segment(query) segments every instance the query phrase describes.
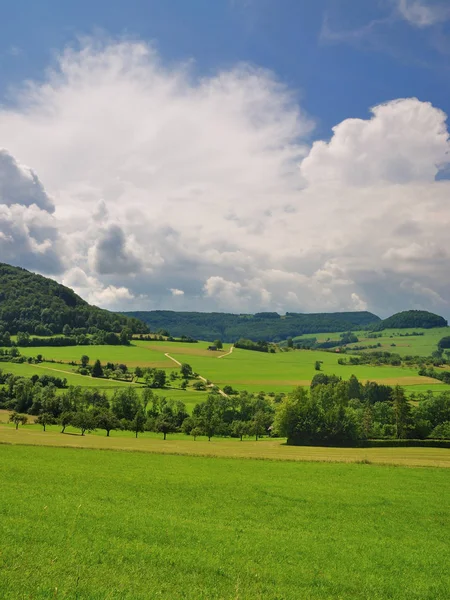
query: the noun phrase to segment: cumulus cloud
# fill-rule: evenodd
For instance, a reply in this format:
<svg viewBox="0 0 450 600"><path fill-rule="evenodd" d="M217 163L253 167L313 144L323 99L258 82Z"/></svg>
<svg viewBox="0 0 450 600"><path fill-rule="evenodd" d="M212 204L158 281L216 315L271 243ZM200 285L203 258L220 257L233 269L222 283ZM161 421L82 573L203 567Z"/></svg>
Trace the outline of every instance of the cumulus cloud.
<svg viewBox="0 0 450 600"><path fill-rule="evenodd" d="M309 182L336 181L351 185L370 186L382 183L407 183L415 181L424 181L433 182L440 168L449 161L449 140L446 125L446 114L427 103L412 98L397 100L372 108L372 118L368 120L358 119L348 119L333 128L333 136L330 142L318 141L314 143L308 157L302 162L301 169L302 173Z"/></svg>
<svg viewBox="0 0 450 600"><path fill-rule="evenodd" d="M112 285L105 286L98 280L95 277L89 276L79 267L75 267L68 270L64 275L62 279L62 283L67 286L72 288L77 293L92 304L116 310L125 305L134 298L133 294L125 287L116 287Z"/></svg>
<svg viewBox="0 0 450 600"><path fill-rule="evenodd" d="M140 260L127 246L127 240L122 228L118 225L111 224L102 232L99 239L92 250L92 265L95 272L101 275L117 274L118 275L138 273L142 268L142 264Z"/></svg>
<svg viewBox="0 0 450 600"><path fill-rule="evenodd" d="M11 227L26 227L32 256L42 256L59 244L59 256L70 269L62 278L93 303L116 308L182 308L186 310L279 311L360 310L367 308L383 315L403 308L440 306L440 311L450 313L447 242L450 182L435 179L449 164L449 144L445 113L430 104L416 99L398 99L373 108L367 119L348 119L335 126L330 139L310 144L314 122L300 110L294 94L266 71L244 65L198 80L185 65L167 68L153 49L138 41L100 45L90 39L79 49L65 51L46 82L25 87L15 108L0 109L0 141L16 159L32 165L54 202L55 210L36 200L3 206L5 225L0 226L0 252L13 234ZM20 211L32 211L25 221Z"/></svg>
<svg viewBox="0 0 450 600"><path fill-rule="evenodd" d="M54 205L34 171L18 162L6 149L0 149L0 260L49 273L58 273L63 269L57 249L58 237L57 225L52 215L54 211Z"/></svg>

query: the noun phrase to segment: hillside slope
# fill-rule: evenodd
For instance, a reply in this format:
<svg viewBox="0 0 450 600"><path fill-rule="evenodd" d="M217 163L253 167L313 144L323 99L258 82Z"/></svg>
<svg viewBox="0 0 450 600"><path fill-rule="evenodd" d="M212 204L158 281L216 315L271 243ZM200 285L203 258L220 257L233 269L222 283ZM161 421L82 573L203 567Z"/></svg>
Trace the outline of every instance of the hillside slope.
<svg viewBox="0 0 450 600"><path fill-rule="evenodd" d="M213 340L218 338L225 342L234 342L241 338L253 340L281 341L289 337L310 333L344 331L359 329L366 326L378 323L380 318L369 312L324 313L308 314L287 313L285 317L275 313L258 313L254 315L248 314L210 313L162 311L141 311L122 313L142 320L148 325L151 331L166 330L173 336L189 336L199 339Z"/></svg>
<svg viewBox="0 0 450 600"><path fill-rule="evenodd" d="M131 329L133 333L145 333L148 329L141 321L101 309L90 305L69 288L62 285L51 279L33 273L21 268L0 263L0 334L7 331L11 334L15 334L19 331L40 335L48 335L62 333L65 324L72 328L84 328L94 330L120 332L124 326Z"/></svg>
<svg viewBox="0 0 450 600"><path fill-rule="evenodd" d="M447 321L441 316L427 311L419 310L409 310L397 313L381 321L376 325L375 329L380 331L386 329L424 328L429 329L437 327L445 327L448 325Z"/></svg>

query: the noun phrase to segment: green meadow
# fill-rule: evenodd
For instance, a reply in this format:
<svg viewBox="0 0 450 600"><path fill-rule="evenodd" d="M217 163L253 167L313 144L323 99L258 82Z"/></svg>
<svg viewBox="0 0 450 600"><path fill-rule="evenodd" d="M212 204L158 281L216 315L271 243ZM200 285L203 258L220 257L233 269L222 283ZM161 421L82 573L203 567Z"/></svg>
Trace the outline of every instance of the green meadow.
<svg viewBox="0 0 450 600"><path fill-rule="evenodd" d="M37 365L4 363L0 367L4 370L25 375L40 374L59 375L68 379L69 384L108 389L135 384L81 376L69 362L79 362L82 354L88 354L91 365L97 358L102 362L125 363L129 368L146 367L164 368L168 372L179 369L175 361L189 363L197 373L220 387L229 385L238 390L247 390L251 392L288 392L298 385L308 385L316 373L315 362L320 360L322 373L335 374L347 380L353 373L362 381L370 380L389 385L403 385L408 393L431 391L435 393L450 389L447 385L438 380L419 376L416 367L355 365L338 365L340 353L303 350L272 354L236 349L230 354L231 345L225 344L222 351L208 351L209 342L188 343L146 340L134 340L130 346L104 346L44 347L24 348L20 351L26 356L42 355L47 362ZM436 349L439 339L450 332L450 327L423 331L425 336L400 337L399 333L410 332L414 330L385 330L382 338L372 339L364 338L367 332L357 332L360 339L359 345L382 343L381 349L402 354L429 355ZM167 397L184 400L190 407L205 396L189 388L185 393L179 389L179 380L171 383L174 387L163 392ZM339 332L316 335L320 341L338 337Z"/></svg>
<svg viewBox="0 0 450 600"><path fill-rule="evenodd" d="M448 469L377 466L366 464L303 463L196 457L75 449L0 445L0 475L1 479L0 598L6 599L146 600L150 598L206 600L225 599L307 600L329 600L348 599L445 600L450 596L449 545L450 505L445 501L450 491L450 478Z"/></svg>

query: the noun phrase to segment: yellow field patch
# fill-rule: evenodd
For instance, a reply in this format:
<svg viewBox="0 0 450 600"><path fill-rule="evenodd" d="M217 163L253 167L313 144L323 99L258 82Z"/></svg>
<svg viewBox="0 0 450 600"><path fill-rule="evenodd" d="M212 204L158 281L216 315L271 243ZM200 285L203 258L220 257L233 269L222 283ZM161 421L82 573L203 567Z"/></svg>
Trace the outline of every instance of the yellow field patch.
<svg viewBox="0 0 450 600"><path fill-rule="evenodd" d="M442 384L442 382L433 378L421 376L407 376L403 377L379 378L362 379L361 382L374 381L380 384L389 385L394 385L407 386L421 384L428 384L435 385Z"/></svg>

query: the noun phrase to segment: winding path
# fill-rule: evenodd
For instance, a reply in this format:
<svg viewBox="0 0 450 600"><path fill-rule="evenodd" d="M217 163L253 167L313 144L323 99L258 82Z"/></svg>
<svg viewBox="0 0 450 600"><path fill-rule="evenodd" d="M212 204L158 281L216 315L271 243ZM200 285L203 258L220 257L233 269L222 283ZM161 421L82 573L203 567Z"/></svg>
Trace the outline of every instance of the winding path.
<svg viewBox="0 0 450 600"><path fill-rule="evenodd" d="M229 397L225 392L213 384L214 383L208 384L207 382L208 380L204 377L200 375L198 375L199 379L200 379L209 387L214 387L214 386L218 388L218 393L227 398ZM181 364L178 360L173 357L168 353L165 353L165 356L174 362L179 366L181 366ZM227 353L228 355L231 351Z"/></svg>
<svg viewBox="0 0 450 600"><path fill-rule="evenodd" d="M219 359L229 355L232 354L232 353L234 349L234 345L233 344L230 348L230 350L226 353L219 356L216 358L220 358Z"/></svg>

